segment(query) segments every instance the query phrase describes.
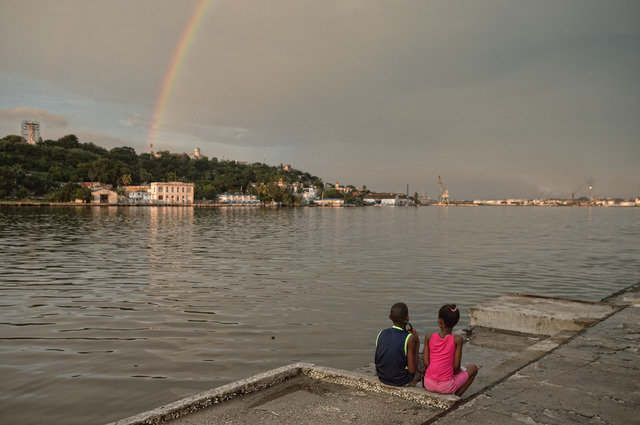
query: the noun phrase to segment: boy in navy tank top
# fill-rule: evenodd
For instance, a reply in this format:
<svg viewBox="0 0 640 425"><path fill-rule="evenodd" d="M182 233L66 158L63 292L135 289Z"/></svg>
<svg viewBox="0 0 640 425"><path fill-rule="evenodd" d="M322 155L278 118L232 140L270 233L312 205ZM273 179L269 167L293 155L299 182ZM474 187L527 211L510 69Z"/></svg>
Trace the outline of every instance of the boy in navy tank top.
<svg viewBox="0 0 640 425"><path fill-rule="evenodd" d="M417 382L421 380L424 374L424 370L420 371L418 365L420 343L418 333L415 329L405 330L409 320L408 307L403 303L397 303L392 306L389 318L393 323L393 327L382 330L378 335L376 341L375 362L377 374L382 383L394 386L415 386Z"/></svg>

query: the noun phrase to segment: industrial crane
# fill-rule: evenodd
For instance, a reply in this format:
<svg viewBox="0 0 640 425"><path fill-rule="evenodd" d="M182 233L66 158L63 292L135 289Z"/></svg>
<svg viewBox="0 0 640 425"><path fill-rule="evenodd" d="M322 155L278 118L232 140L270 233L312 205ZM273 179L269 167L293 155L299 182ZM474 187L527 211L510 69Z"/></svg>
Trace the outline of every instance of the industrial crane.
<svg viewBox="0 0 640 425"><path fill-rule="evenodd" d="M438 182L440 186L441 192L440 203L443 204L449 205L449 191L444 189L441 178L442 177L438 176Z"/></svg>

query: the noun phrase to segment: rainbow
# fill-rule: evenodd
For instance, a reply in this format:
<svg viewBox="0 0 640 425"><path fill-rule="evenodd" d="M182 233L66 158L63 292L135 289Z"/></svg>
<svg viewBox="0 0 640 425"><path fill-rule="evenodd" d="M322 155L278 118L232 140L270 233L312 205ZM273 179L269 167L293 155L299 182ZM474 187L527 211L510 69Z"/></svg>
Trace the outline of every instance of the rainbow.
<svg viewBox="0 0 640 425"><path fill-rule="evenodd" d="M149 137L149 142L150 152L153 152L153 147L155 139L164 119L169 101L174 87L180 73L185 58L201 24L213 0L199 0L197 5L182 36L179 44L174 53L168 70L163 81L161 90L156 102L153 115Z"/></svg>

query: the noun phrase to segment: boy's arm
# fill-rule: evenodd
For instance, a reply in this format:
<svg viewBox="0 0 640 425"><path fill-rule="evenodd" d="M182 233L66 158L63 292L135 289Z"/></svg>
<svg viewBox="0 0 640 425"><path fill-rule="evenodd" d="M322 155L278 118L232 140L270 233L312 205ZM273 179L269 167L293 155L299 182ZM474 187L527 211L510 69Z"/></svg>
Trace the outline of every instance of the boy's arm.
<svg viewBox="0 0 640 425"><path fill-rule="evenodd" d="M454 374L457 374L460 370L461 366L462 348L464 341L462 337L458 335L454 335L455 350L454 367Z"/></svg>
<svg viewBox="0 0 640 425"><path fill-rule="evenodd" d="M417 370L419 350L420 343L419 342L418 333L414 328L411 331L412 336L409 338L407 350L407 359L408 363L407 367L410 374L415 374Z"/></svg>

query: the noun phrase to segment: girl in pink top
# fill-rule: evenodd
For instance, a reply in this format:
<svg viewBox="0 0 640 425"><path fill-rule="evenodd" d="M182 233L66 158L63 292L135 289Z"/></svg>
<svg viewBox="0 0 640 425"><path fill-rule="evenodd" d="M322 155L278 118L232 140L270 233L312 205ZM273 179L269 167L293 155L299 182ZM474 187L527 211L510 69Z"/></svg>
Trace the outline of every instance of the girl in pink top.
<svg viewBox="0 0 640 425"><path fill-rule="evenodd" d="M428 391L446 394L454 393L460 397L472 383L478 371L477 365L472 364L467 365L466 369L461 367L461 363L463 340L461 336L452 334L453 328L458 322L460 314L455 304L441 306L438 316L439 333L426 334L424 344L424 362L426 369L424 380L424 386Z"/></svg>

